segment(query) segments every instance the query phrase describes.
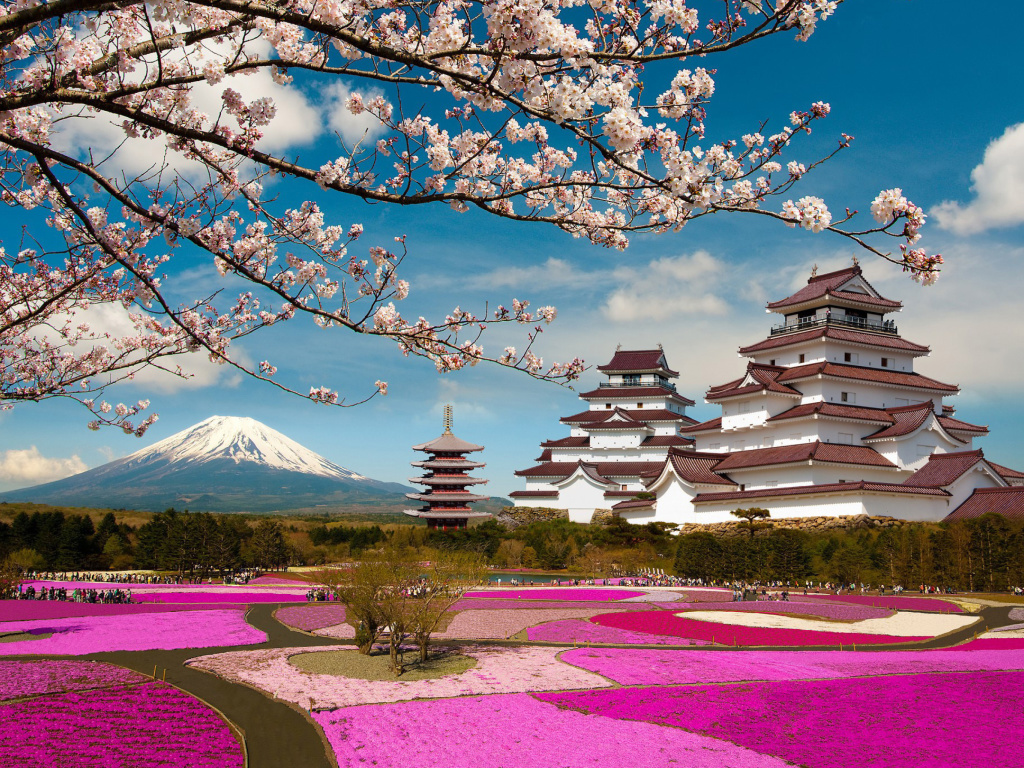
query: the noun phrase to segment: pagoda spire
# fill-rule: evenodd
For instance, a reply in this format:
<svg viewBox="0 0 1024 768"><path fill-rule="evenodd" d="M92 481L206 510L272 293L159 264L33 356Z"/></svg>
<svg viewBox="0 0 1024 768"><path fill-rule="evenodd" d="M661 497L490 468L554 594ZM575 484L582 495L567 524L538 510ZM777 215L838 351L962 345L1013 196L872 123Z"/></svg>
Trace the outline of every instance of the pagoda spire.
<svg viewBox="0 0 1024 768"><path fill-rule="evenodd" d="M452 435L453 411L451 404L446 404L444 407L443 424L444 430L443 435Z"/></svg>

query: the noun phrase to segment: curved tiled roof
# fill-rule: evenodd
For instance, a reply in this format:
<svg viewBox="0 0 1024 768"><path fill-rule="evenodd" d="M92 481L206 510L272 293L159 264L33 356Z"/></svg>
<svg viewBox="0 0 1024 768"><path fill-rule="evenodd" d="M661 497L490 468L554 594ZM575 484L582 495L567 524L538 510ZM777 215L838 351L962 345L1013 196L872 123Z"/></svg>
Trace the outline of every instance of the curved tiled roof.
<svg viewBox="0 0 1024 768"><path fill-rule="evenodd" d="M558 498L559 494L558 490L544 491L520 490L510 492L509 496L513 498Z"/></svg>
<svg viewBox="0 0 1024 768"><path fill-rule="evenodd" d="M751 362L747 366L747 372L742 378L720 385L709 388L705 395L706 400L715 400L763 391L794 396L800 396L800 392L781 383L783 375L790 369L779 366L764 365ZM748 378L753 379L753 383L743 384Z"/></svg>
<svg viewBox="0 0 1024 768"><path fill-rule="evenodd" d="M711 454L688 451L670 451L668 460L674 472L682 479L692 484L735 485L731 480L716 473L716 468L723 460L723 454Z"/></svg>
<svg viewBox="0 0 1024 768"><path fill-rule="evenodd" d="M844 329L826 325L822 327L800 332L795 332L773 336L755 344L739 348L739 353L745 355L794 345L821 338L915 353L926 354L930 352L929 347L913 343L896 336Z"/></svg>
<svg viewBox="0 0 1024 768"><path fill-rule="evenodd" d="M656 499L644 500L638 500L631 499L625 501L619 502L611 507L612 510L620 511L624 511L654 507L656 503Z"/></svg>
<svg viewBox="0 0 1024 768"><path fill-rule="evenodd" d="M413 446L413 450L435 453L461 453L479 451L484 450L484 447L467 442L458 438L450 432L446 432L439 437L433 440L423 444Z"/></svg>
<svg viewBox="0 0 1024 768"><path fill-rule="evenodd" d="M887 369L857 366L842 363L824 362L817 362L786 369L778 378L779 383L786 383L821 375L838 378L887 384L904 387L954 393L959 391L959 386L943 383L916 373L901 372Z"/></svg>
<svg viewBox="0 0 1024 768"><path fill-rule="evenodd" d="M882 456L870 447L830 443L814 442L739 451L727 454L717 466L715 471L720 472L798 462L812 461L882 467L896 469L897 465Z"/></svg>
<svg viewBox="0 0 1024 768"><path fill-rule="evenodd" d="M677 435L656 435L647 437L641 442L640 448L679 447L694 445L694 440Z"/></svg>
<svg viewBox="0 0 1024 768"><path fill-rule="evenodd" d="M715 418L689 427L683 428L680 430L688 434L709 431L720 431L722 426L722 417L717 417Z"/></svg>
<svg viewBox="0 0 1024 768"><path fill-rule="evenodd" d="M934 413L934 405L930 400L923 403L888 409L885 410L892 416L892 424L864 438L866 440L876 440L893 438L911 434L923 425Z"/></svg>
<svg viewBox="0 0 1024 768"><path fill-rule="evenodd" d="M643 423L654 421L672 421L688 423L696 423L693 419L687 416L663 409L637 409L629 410L618 408L605 410L588 410L560 419L561 423L585 425L602 422L610 418L617 410L636 420Z"/></svg>
<svg viewBox="0 0 1024 768"><path fill-rule="evenodd" d="M976 518L988 513L997 513L1011 520L1024 520L1024 487L1011 487L1007 488L978 488L955 510L946 517L943 521L950 521Z"/></svg>
<svg viewBox="0 0 1024 768"><path fill-rule="evenodd" d="M648 473L659 473L664 465L664 460L645 462L585 462L589 466L594 467L599 475L605 478L616 477L631 477L636 478ZM546 462L524 470L515 471L516 476L531 477L546 477L565 478L572 474L580 462L562 461L564 462Z"/></svg>
<svg viewBox="0 0 1024 768"><path fill-rule="evenodd" d="M949 453L933 453L925 464L904 481L904 485L915 487L927 487L936 488L948 486L985 459L982 449L972 451L965 451Z"/></svg>
<svg viewBox="0 0 1024 768"><path fill-rule="evenodd" d="M882 493L905 494L941 497L949 497L949 493L941 489L909 487L901 484L859 481L855 482L787 487L777 487L746 491L705 493L697 494L693 499L693 504L738 500L744 500L798 495L831 495L847 493Z"/></svg>
<svg viewBox="0 0 1024 768"><path fill-rule="evenodd" d="M858 276L863 279L859 265L809 278L807 285L795 293L781 300L766 304L769 309L780 309L805 303L829 296L865 304L869 304L884 309L898 309L903 306L900 302L886 299L881 296L848 291L843 291L842 287Z"/></svg>
<svg viewBox="0 0 1024 768"><path fill-rule="evenodd" d="M983 434L987 434L989 430L987 426L977 425L971 424L949 416L939 416L937 421L948 431L956 431L971 432Z"/></svg>
<svg viewBox="0 0 1024 768"><path fill-rule="evenodd" d="M990 466L1002 477L1007 481L1024 479L1024 473L995 463L989 460L987 460Z"/></svg>
<svg viewBox="0 0 1024 768"><path fill-rule="evenodd" d="M606 386L580 394L580 398L586 400L600 400L631 399L656 397L669 399L687 405L694 405L694 401L681 395L675 391L661 385L657 386L646 386L626 387Z"/></svg>
<svg viewBox="0 0 1024 768"><path fill-rule="evenodd" d="M612 359L608 364L597 366L597 370L606 373L619 373L663 371L671 377L677 377L679 373L669 368L662 349L652 350L617 350Z"/></svg>
<svg viewBox="0 0 1024 768"><path fill-rule="evenodd" d="M892 417L885 409L879 409L838 404L820 401L797 406L774 416L770 417L767 421L771 422L816 415L886 424L890 424L894 421Z"/></svg>
<svg viewBox="0 0 1024 768"><path fill-rule="evenodd" d="M540 444L543 449L552 448L574 448L589 447L590 441L590 436L570 436L559 439L545 441Z"/></svg>

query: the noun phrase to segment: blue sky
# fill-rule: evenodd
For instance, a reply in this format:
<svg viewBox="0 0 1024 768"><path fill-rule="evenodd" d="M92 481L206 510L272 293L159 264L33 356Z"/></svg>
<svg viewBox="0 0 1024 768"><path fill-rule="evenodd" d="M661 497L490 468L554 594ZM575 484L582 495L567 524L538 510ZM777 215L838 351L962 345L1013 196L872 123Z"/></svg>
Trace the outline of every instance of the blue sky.
<svg viewBox="0 0 1024 768"><path fill-rule="evenodd" d="M962 386L957 415L993 430L980 444L992 460L1024 470L1022 379L1024 375L1024 326L1020 319L1024 280L1024 114L1015 36L1024 21L1024 5L1000 3L999 22L986 25L982 44L953 23L964 18L963 4L944 0L859 0L846 4L803 45L784 35L716 61L716 92L707 118L709 142L753 132L762 118L778 129L789 112L821 99L832 104L832 114L790 158L808 162L844 132L857 137L851 149L808 177L799 193L823 196L835 213L849 207L866 212L877 191L898 185L931 215L922 245L948 259L943 276L935 287L921 288L890 266L859 252L867 277L883 294L905 302L896 322L905 338L932 346L932 356L918 360L917 371ZM699 403L690 414L702 420L719 414L701 398L707 387L739 376L744 366L735 349L763 338L774 321L763 306L802 285L815 262L823 271L846 266L855 252L842 238L793 230L757 217L712 216L690 223L680 234L636 236L626 252L604 250L545 226L514 224L472 212L460 215L444 207L397 209L327 197L319 200L341 223L362 222L367 246L407 234L410 253L404 269L413 289L402 313L438 318L456 305L482 312L486 301L509 304L513 297L558 306L560 318L541 337L538 352L549 361L581 356L591 365L606 363L617 345L640 348L663 344L671 365L681 372L679 390ZM504 496L522 485L512 471L532 465L541 441L569 434L557 420L582 408L574 392L487 365L440 377L429 362L405 358L391 345L297 322L239 346L249 360L271 359L298 388L324 383L358 399L380 378L390 382L390 394L357 408L327 409L202 364L190 385L148 376L110 396L128 402L148 395L161 418L141 440L112 430L89 432L81 407L53 400L0 413L0 490L34 484L121 457L212 415L250 415L344 466L382 480L404 481L412 473L410 446L438 435L443 403L455 405L455 433L485 446L487 491ZM302 141L294 126L316 117L316 98L299 94L284 111L294 117L279 130L282 146ZM523 341L514 331L495 329L484 338L487 350ZM187 275L194 284L211 279L210 265L190 263ZM591 389L602 377L590 370L580 385ZM323 137L307 151L330 151Z"/></svg>

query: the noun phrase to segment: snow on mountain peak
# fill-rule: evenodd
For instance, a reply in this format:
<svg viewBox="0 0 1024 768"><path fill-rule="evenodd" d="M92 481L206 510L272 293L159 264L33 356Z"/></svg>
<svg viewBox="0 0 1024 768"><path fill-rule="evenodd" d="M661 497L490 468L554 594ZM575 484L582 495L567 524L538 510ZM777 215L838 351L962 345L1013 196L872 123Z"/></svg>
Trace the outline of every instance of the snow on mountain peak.
<svg viewBox="0 0 1024 768"><path fill-rule="evenodd" d="M213 416L193 426L130 455L122 461L127 464L147 463L156 460L164 460L173 463L184 462L192 464L201 464L216 460L231 459L237 464L252 463L270 468L299 472L326 477L360 480L365 478L326 459L257 420L247 417Z"/></svg>

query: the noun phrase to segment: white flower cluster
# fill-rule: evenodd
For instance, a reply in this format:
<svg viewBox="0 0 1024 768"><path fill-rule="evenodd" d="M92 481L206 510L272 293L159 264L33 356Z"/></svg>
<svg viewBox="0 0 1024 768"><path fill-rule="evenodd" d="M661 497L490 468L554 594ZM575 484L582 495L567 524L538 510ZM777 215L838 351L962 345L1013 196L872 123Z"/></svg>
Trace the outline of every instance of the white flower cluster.
<svg viewBox="0 0 1024 768"><path fill-rule="evenodd" d="M831 214L822 199L814 196L805 196L794 203L791 199L783 203L783 215L791 227L799 226L810 231L817 233L829 227L832 219Z"/></svg>

